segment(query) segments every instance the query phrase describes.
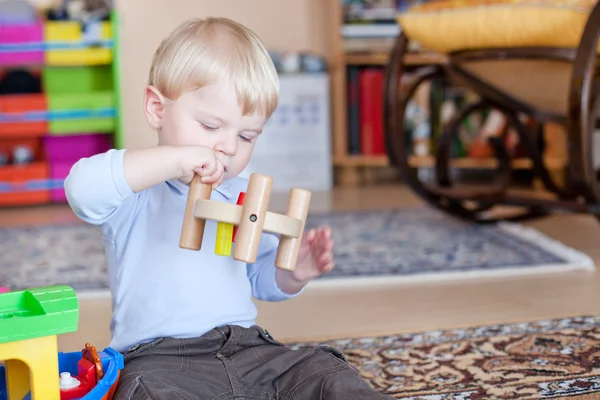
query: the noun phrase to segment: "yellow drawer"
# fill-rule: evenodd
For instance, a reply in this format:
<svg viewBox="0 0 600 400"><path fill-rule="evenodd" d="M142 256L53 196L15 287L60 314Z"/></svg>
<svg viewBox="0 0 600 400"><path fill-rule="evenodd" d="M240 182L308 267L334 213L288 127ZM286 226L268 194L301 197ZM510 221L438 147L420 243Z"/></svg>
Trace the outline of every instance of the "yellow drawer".
<svg viewBox="0 0 600 400"><path fill-rule="evenodd" d="M47 21L45 24L45 40L48 42L65 42L63 41L78 42L83 41L84 38L89 41L93 41L94 38L98 40L107 40L112 38L112 26L110 21L101 21L90 25L86 34L82 33L81 25L75 21Z"/></svg>
<svg viewBox="0 0 600 400"><path fill-rule="evenodd" d="M48 21L45 25L45 40L47 48L45 54L46 64L52 66L95 65L110 64L112 61L112 26L110 21L103 21L88 25L85 32L83 32L79 23L72 21Z"/></svg>

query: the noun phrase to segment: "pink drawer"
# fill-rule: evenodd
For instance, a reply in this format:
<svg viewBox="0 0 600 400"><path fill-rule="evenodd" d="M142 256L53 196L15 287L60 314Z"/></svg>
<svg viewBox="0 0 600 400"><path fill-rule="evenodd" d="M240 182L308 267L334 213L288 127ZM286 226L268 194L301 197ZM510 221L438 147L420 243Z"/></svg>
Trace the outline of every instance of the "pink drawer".
<svg viewBox="0 0 600 400"><path fill-rule="evenodd" d="M63 180L67 177L69 172L75 161L70 162L54 162L50 164L50 179L57 181ZM64 189L61 184L61 187L52 189L50 194L52 202L66 202L66 197L64 191Z"/></svg>
<svg viewBox="0 0 600 400"><path fill-rule="evenodd" d="M60 136L48 136L44 137L44 146L47 157L50 162L55 162L76 161L81 158L87 157L108 151L112 147L111 136L104 134L78 134L80 135Z"/></svg>
<svg viewBox="0 0 600 400"><path fill-rule="evenodd" d="M0 64L7 65L40 64L44 62L43 41L43 26L41 22L40 23L0 24Z"/></svg>

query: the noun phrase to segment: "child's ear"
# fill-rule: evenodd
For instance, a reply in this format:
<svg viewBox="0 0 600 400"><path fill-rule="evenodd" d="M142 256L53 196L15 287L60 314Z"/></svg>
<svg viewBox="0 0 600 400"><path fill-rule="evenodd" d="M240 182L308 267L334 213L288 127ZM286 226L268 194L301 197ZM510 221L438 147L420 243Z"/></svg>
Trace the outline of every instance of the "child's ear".
<svg viewBox="0 0 600 400"><path fill-rule="evenodd" d="M165 103L164 97L156 87L152 86L148 86L145 90L144 97L144 109L146 117L148 122L153 128L157 130L161 128L162 124L162 120Z"/></svg>

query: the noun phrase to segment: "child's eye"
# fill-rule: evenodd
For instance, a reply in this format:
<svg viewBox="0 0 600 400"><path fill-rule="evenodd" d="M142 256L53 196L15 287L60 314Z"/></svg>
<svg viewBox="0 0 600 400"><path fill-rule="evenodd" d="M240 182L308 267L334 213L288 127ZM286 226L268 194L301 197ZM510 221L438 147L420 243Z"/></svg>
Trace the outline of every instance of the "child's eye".
<svg viewBox="0 0 600 400"><path fill-rule="evenodd" d="M218 127L213 127L201 122L200 123L204 129L208 130L209 131L214 131L218 130Z"/></svg>
<svg viewBox="0 0 600 400"><path fill-rule="evenodd" d="M252 140L252 138L242 135L239 135L240 139L246 142L251 142Z"/></svg>

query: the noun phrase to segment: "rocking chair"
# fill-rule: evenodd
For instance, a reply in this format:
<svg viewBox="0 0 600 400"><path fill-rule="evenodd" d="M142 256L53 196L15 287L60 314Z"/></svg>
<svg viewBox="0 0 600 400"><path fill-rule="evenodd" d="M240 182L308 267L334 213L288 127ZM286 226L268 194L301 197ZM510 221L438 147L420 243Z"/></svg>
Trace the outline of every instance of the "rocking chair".
<svg viewBox="0 0 600 400"><path fill-rule="evenodd" d="M572 46L538 45L519 45L465 48L458 44L453 48L441 50L443 62L418 67L414 71L413 78L407 85L400 82L410 67L405 62L411 40L411 30L404 26L391 52L389 63L386 67L384 113L388 156L392 164L398 168L403 180L415 193L434 206L455 216L480 222L493 221L500 219L523 219L542 216L559 209L577 213L591 214L600 219L600 186L597 173L593 166L592 140L597 121L596 113L600 100L600 86L598 56L598 41L600 34L600 5L596 3L584 18L578 45L574 39ZM514 163L506 149L503 135L489 139L496 165L494 180L487 185L468 188L455 184L451 178L451 146L462 121L470 115L487 108L500 111L517 134L528 155L530 169L552 198L541 196L533 191L516 194L509 190ZM446 124L432 147L434 151L433 183L423 182L417 174L419 167L411 163L409 132L405 129L407 105L419 86L434 79L443 79L454 85L468 88L478 95L479 100L466 105ZM566 129L568 161L564 171L564 182L560 183L549 171L534 132L518 117L524 114L541 124L558 124ZM492 208L505 205L520 206L523 211L511 218L490 218Z"/></svg>

